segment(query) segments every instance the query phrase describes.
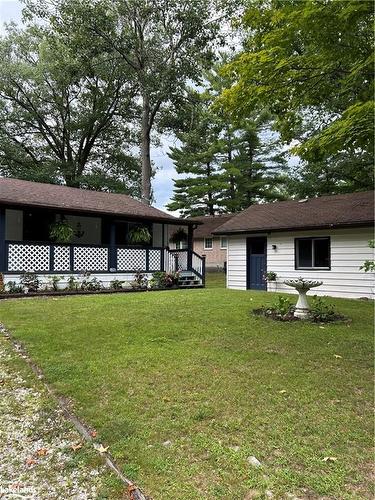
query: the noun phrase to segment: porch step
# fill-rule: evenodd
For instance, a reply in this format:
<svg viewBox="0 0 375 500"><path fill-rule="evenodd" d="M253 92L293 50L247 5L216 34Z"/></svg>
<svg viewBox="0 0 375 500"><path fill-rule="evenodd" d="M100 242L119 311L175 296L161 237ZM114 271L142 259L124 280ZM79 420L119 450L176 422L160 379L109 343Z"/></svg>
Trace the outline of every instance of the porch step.
<svg viewBox="0 0 375 500"><path fill-rule="evenodd" d="M179 287L182 288L198 287L202 287L201 279L200 281L196 276L192 275L181 275L179 279Z"/></svg>

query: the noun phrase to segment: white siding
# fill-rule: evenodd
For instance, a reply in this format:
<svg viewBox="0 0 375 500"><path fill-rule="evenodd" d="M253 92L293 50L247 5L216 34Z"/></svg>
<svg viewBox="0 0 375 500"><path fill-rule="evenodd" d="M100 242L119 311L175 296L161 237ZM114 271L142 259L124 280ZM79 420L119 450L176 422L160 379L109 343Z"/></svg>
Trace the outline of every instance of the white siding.
<svg viewBox="0 0 375 500"><path fill-rule="evenodd" d="M272 233L267 235L267 270L277 272L277 278L276 290L291 293L296 292L282 283L286 279L301 277L323 281L323 285L311 291L310 295L314 294L353 298L365 297L374 298L374 273L366 273L358 269L366 259L373 259L373 249L368 247L368 241L374 237L372 228L355 228L351 229L341 229L280 233ZM321 236L331 236L331 270L295 270L294 259L294 238L299 237L318 237ZM246 236L229 238L228 255L228 267L227 284L228 288L246 289ZM272 245L276 245L276 250L272 249Z"/></svg>

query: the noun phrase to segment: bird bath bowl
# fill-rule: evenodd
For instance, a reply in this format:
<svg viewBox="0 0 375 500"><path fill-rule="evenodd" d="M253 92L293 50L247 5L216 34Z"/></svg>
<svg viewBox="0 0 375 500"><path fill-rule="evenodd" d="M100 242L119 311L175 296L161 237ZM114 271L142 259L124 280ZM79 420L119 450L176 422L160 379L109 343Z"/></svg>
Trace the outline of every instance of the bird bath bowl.
<svg viewBox="0 0 375 500"><path fill-rule="evenodd" d="M310 308L307 299L306 294L311 288L318 287L324 283L321 281L304 280L302 277L297 279L284 281L284 284L294 288L298 291L299 295L294 314L294 316L302 319L306 319L308 317Z"/></svg>

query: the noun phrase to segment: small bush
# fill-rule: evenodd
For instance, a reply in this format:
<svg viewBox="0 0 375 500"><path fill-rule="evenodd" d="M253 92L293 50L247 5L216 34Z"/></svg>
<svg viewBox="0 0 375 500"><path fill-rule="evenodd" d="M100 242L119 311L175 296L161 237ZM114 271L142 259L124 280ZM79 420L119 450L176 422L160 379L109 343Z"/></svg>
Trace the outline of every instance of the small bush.
<svg viewBox="0 0 375 500"><path fill-rule="evenodd" d="M276 313L282 316L284 316L290 313L294 313L294 307L290 300L280 295L279 295L276 301L271 307Z"/></svg>
<svg viewBox="0 0 375 500"><path fill-rule="evenodd" d="M153 274L150 283L151 288L169 288L177 285L179 280L179 272L177 272L167 273L163 271L159 271L154 273Z"/></svg>
<svg viewBox="0 0 375 500"><path fill-rule="evenodd" d="M49 284L50 288L54 291L58 291L59 290L58 283L62 280L62 276L52 275L54 276L49 277Z"/></svg>
<svg viewBox="0 0 375 500"><path fill-rule="evenodd" d="M313 298L309 315L310 315L310 319L314 322L320 322L324 323L336 321L344 319L344 316L340 315L331 304L327 303L324 299L315 295Z"/></svg>
<svg viewBox="0 0 375 500"><path fill-rule="evenodd" d="M103 286L101 281L96 278L97 277L90 278L90 273L85 273L84 276L85 276L80 285L80 289L83 291L96 291L101 290Z"/></svg>
<svg viewBox="0 0 375 500"><path fill-rule="evenodd" d="M25 272L21 275L20 279L20 283L23 287L23 288L29 292L37 292L40 287L40 281L38 277L35 273L31 272Z"/></svg>
<svg viewBox="0 0 375 500"><path fill-rule="evenodd" d="M110 288L114 290L119 290L123 289L123 287L124 281L119 280L115 279L110 282Z"/></svg>
<svg viewBox="0 0 375 500"><path fill-rule="evenodd" d="M71 277L70 275L67 281L67 290L72 291L77 291L79 286L79 282L76 278L76 277L72 275Z"/></svg>
<svg viewBox="0 0 375 500"><path fill-rule="evenodd" d="M10 294L23 293L23 286L19 284L14 281L9 281L5 286L5 291Z"/></svg>
<svg viewBox="0 0 375 500"><path fill-rule="evenodd" d="M148 284L148 282L147 278L144 274L139 271L137 271L134 276L134 279L130 284L133 289L146 289Z"/></svg>

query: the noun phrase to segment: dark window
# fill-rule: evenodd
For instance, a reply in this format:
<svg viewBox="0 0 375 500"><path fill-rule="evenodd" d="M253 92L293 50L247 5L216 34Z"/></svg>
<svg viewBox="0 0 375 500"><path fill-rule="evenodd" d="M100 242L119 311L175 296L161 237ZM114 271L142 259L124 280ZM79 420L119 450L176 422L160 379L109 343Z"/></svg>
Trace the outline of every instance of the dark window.
<svg viewBox="0 0 375 500"><path fill-rule="evenodd" d="M295 252L296 258L295 269L330 269L330 240L329 236L324 238L300 238L295 240Z"/></svg>
<svg viewBox="0 0 375 500"><path fill-rule="evenodd" d="M253 239L255 240L251 240L251 254L255 254L262 255L265 253L265 245L264 240L260 240Z"/></svg>

